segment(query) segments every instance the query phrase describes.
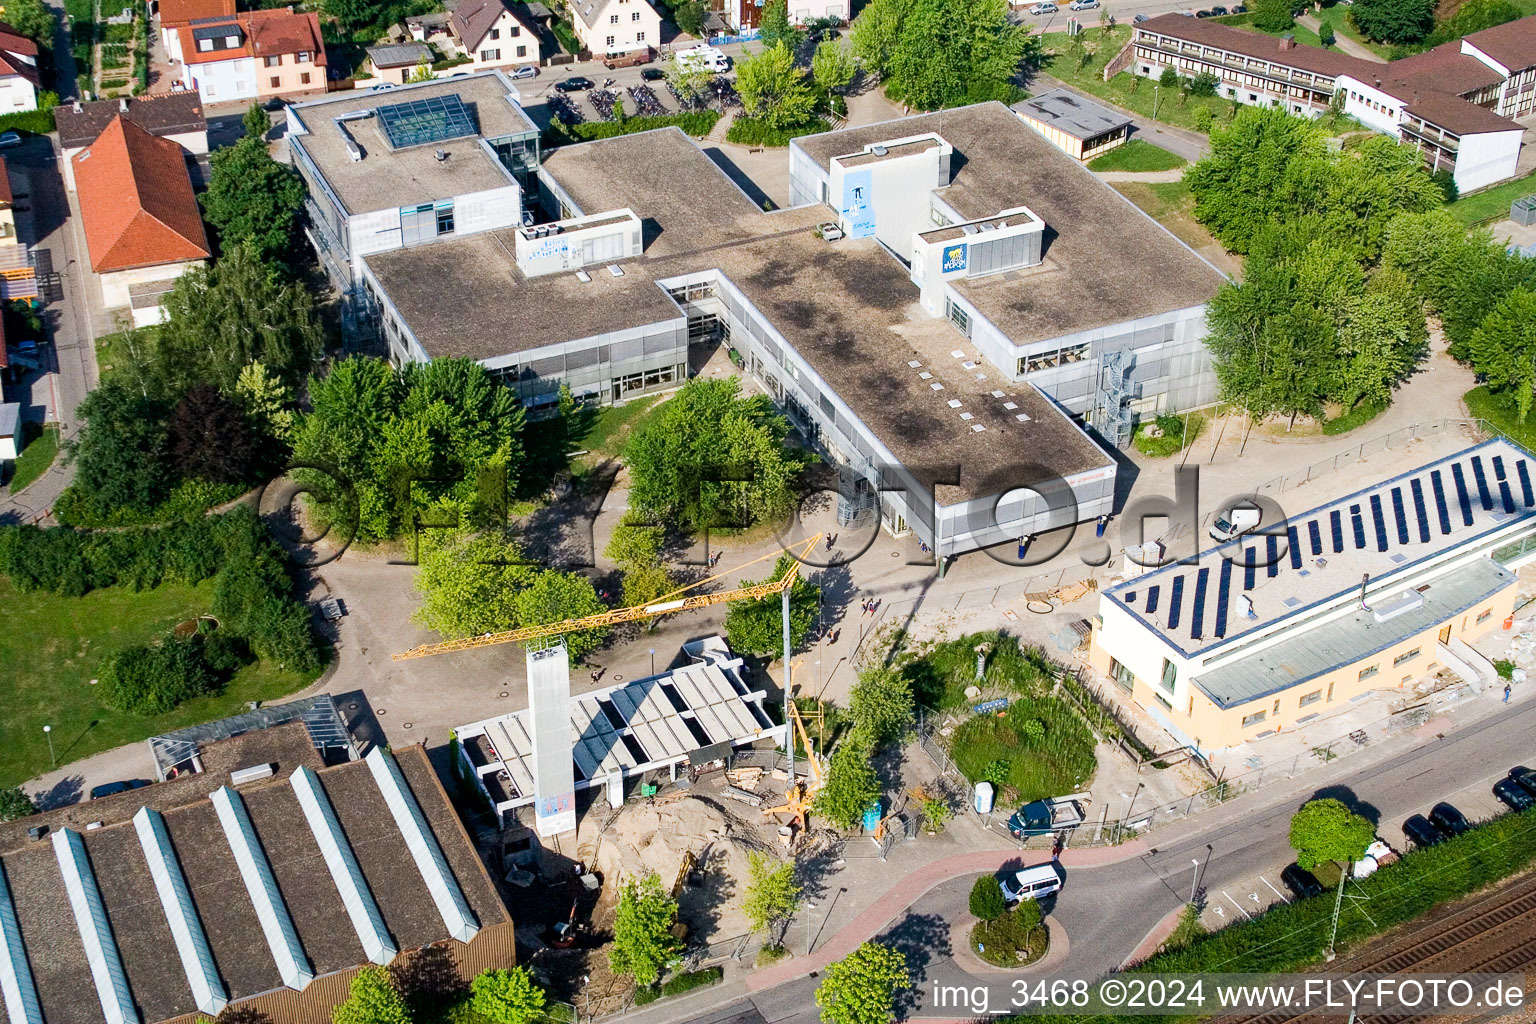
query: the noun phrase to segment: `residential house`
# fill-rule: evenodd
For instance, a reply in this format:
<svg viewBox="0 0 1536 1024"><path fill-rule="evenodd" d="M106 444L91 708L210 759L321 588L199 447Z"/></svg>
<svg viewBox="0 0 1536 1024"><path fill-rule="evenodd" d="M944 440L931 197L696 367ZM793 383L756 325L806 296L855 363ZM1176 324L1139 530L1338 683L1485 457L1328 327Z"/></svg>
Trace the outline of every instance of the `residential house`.
<svg viewBox="0 0 1536 1024"><path fill-rule="evenodd" d="M181 147L170 139L157 137L124 116L115 116L94 142L71 157L91 267L99 277L104 305L108 310L127 308L135 325L155 324L163 320L162 298L184 271L208 259L211 251Z"/></svg>
<svg viewBox="0 0 1536 1024"><path fill-rule="evenodd" d="M1065 89L1056 89L1011 106L1021 119L1074 159L1088 161L1128 141L1132 119Z"/></svg>
<svg viewBox="0 0 1536 1024"><path fill-rule="evenodd" d="M63 158L65 184L72 192L75 188L72 157L97 139L114 118L122 116L153 135L171 140L194 156L208 153L207 129L201 97L194 91L181 91L161 95L61 104L54 112Z"/></svg>
<svg viewBox="0 0 1536 1024"><path fill-rule="evenodd" d="M455 53L471 58L470 62L455 68L455 72L464 70L475 71L499 67L513 67L540 63L540 48L537 24L524 5L503 0L460 0L450 12L448 23Z"/></svg>
<svg viewBox="0 0 1536 1024"><path fill-rule="evenodd" d="M405 42L384 44L367 48L367 69L377 81L384 83L401 84L408 82L415 71L423 62L429 65L434 61L432 47L420 42Z"/></svg>
<svg viewBox="0 0 1536 1024"><path fill-rule="evenodd" d="M38 64L39 49L35 42L19 34L8 25L0 22L0 114L14 113L37 109L40 84Z"/></svg>
<svg viewBox="0 0 1536 1024"><path fill-rule="evenodd" d="M788 14L792 23L798 25L815 20L833 20L844 22L848 21L850 4L840 0L788 0ZM757 28L760 24L766 0L735 0L737 8L734 13L740 29L746 31Z"/></svg>
<svg viewBox="0 0 1536 1024"><path fill-rule="evenodd" d="M32 258L28 246L22 243L17 230L13 194L9 178L9 170L4 160L0 158L0 298L7 301L35 299L40 293ZM0 370L6 364L0 361Z"/></svg>
<svg viewBox="0 0 1536 1024"><path fill-rule="evenodd" d="M197 20L179 29L183 57L182 84L209 102L256 101L325 92L326 86L326 57L318 14L287 9L264 10Z"/></svg>
<svg viewBox="0 0 1536 1024"><path fill-rule="evenodd" d="M1142 572L1104 592L1093 624L1089 664L1128 695L1181 744L1203 754L1244 745L1319 719L1357 709L1353 722L1339 725L1338 736L1360 725L1359 702L1373 694L1411 703L1417 688L1444 672L1475 688L1498 684L1493 667L1469 645L1478 636L1498 629L1517 604L1519 568L1536 558L1536 456L1500 437L1288 518L1199 556Z"/></svg>
<svg viewBox="0 0 1536 1024"><path fill-rule="evenodd" d="M157 0L157 13L162 44L169 59L175 62L183 61L180 29L188 26L194 21L222 17L227 18L234 17L237 13L235 0Z"/></svg>
<svg viewBox="0 0 1536 1024"><path fill-rule="evenodd" d="M570 0L573 26L583 48L599 58L632 54L642 51L654 51L661 41L661 17L647 0Z"/></svg>
<svg viewBox="0 0 1536 1024"><path fill-rule="evenodd" d="M1340 93L1345 112L1419 150L1433 169L1450 169L1461 192L1471 191L1516 175L1523 130L1512 118L1536 109L1536 16L1520 19L1402 60L1382 63L1295 42L1291 36L1273 37L1209 21L1168 14L1138 24L1128 45L1105 67L1106 79L1123 70L1157 79L1169 66L1187 78L1203 73L1216 76L1219 94L1240 103L1279 107L1304 118L1322 115Z"/></svg>

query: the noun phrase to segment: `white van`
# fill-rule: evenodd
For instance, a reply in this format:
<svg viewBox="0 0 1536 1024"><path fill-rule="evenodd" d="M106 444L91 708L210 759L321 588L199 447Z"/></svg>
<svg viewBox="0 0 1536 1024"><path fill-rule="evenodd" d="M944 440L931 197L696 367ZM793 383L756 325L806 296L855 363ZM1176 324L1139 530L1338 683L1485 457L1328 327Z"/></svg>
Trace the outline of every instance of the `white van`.
<svg viewBox="0 0 1536 1024"><path fill-rule="evenodd" d="M728 58L718 49L701 45L676 52L674 56L679 68L699 67L710 72L721 73L728 71L730 66Z"/></svg>
<svg viewBox="0 0 1536 1024"><path fill-rule="evenodd" d="M1025 899L1036 899L1059 891L1062 887L1062 879L1052 864L1047 864L1018 871L1012 880L1004 879L999 883L1006 901L1012 903Z"/></svg>

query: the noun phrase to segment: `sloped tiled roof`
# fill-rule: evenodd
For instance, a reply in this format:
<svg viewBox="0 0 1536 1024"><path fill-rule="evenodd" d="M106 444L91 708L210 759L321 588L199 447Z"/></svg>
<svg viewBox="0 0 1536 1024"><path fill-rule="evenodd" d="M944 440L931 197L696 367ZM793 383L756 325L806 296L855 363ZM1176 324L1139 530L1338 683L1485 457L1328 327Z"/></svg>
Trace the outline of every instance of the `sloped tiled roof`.
<svg viewBox="0 0 1536 1024"><path fill-rule="evenodd" d="M101 273L208 258L211 251L180 146L166 139L160 139L120 116L113 119L93 145L71 157L92 268Z"/></svg>
<svg viewBox="0 0 1536 1024"><path fill-rule="evenodd" d="M178 27L189 24L192 20L224 16L233 17L236 12L235 0L159 0L159 17L162 28Z"/></svg>
<svg viewBox="0 0 1536 1024"><path fill-rule="evenodd" d="M1477 32L1467 36L1464 41L1509 68L1512 73L1517 73L1536 64L1536 14Z"/></svg>
<svg viewBox="0 0 1536 1024"><path fill-rule="evenodd" d="M218 27L219 21L179 27L184 63L195 65L255 56L264 57L309 52L315 64L323 67L326 63L323 39L317 14L310 12L294 12L284 9L251 11L224 20L232 28L237 28L243 43L238 46L205 51L198 48L193 30Z"/></svg>
<svg viewBox="0 0 1536 1024"><path fill-rule="evenodd" d="M196 91L187 90L160 96L144 96L125 100L111 99L80 104L79 112L71 103L60 104L54 111L61 146L66 149L91 144L114 117L122 114L130 121L158 136L190 133L207 129L200 95ZM126 113L122 108L123 101L127 103Z"/></svg>
<svg viewBox="0 0 1536 1024"><path fill-rule="evenodd" d="M1358 78L1381 68L1380 64L1321 48L1298 44L1282 50L1282 39L1202 19L1188 18L1178 14L1164 14L1135 26L1138 33L1151 32L1260 59L1269 60L1312 73L1333 76L1348 74Z"/></svg>
<svg viewBox="0 0 1536 1024"><path fill-rule="evenodd" d="M464 46L470 50L475 50L499 17L506 12L526 28L531 28L500 0L461 0L450 13L450 23Z"/></svg>

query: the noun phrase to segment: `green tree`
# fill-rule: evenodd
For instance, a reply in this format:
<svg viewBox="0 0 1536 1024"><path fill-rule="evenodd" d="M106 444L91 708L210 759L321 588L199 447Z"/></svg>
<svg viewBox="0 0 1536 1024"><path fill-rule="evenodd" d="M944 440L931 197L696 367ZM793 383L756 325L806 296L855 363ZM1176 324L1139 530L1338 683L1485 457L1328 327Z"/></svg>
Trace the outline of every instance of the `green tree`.
<svg viewBox="0 0 1536 1024"><path fill-rule="evenodd" d="M905 675L886 666L877 664L861 671L850 695L849 711L858 734L874 748L899 738L906 733L913 720L914 699L910 684Z"/></svg>
<svg viewBox="0 0 1536 1024"><path fill-rule="evenodd" d="M433 81L435 77L429 58L423 57L412 70L406 80L409 83L417 83Z"/></svg>
<svg viewBox="0 0 1536 1024"><path fill-rule="evenodd" d="M754 933L760 932L771 933L776 926L792 917L801 906L801 889L794 881L795 867L794 862L779 862L755 851L749 851L749 875L743 896L743 910Z"/></svg>
<svg viewBox="0 0 1536 1024"><path fill-rule="evenodd" d="M1211 151L1186 172L1185 179L1195 200L1195 215L1231 251L1247 254L1254 235L1270 222L1292 213L1299 205L1295 197L1298 166L1326 161L1325 137L1321 127L1308 120L1292 117L1280 110L1245 106L1231 123L1210 132Z"/></svg>
<svg viewBox="0 0 1536 1024"><path fill-rule="evenodd" d="M699 95L713 79L714 74L705 68L701 61L681 62L674 56L667 60L664 70L667 83L682 96Z"/></svg>
<svg viewBox="0 0 1536 1024"><path fill-rule="evenodd" d="M1524 15L1521 9L1509 0L1469 0L1458 8L1452 17L1439 23L1426 41L1433 45L1456 40L1473 33L1518 19Z"/></svg>
<svg viewBox="0 0 1536 1024"><path fill-rule="evenodd" d="M519 626L541 625L596 614L605 609L589 579L580 573L545 570L537 574L525 589L517 594L514 602ZM563 637L572 662L578 662L605 642L608 632L606 627L568 632Z"/></svg>
<svg viewBox="0 0 1536 1024"><path fill-rule="evenodd" d="M181 476L224 483L242 483L251 479L258 454L258 443L245 412L237 402L223 396L212 385L198 384L189 389L172 410L169 422L169 448L173 460Z"/></svg>
<svg viewBox="0 0 1536 1024"><path fill-rule="evenodd" d="M122 508L146 511L158 504L176 483L169 455L165 405L156 399L135 392L115 378L108 378L82 400L76 411L81 425L75 436L67 442L66 451L75 468L75 478L70 490L80 490L100 508Z"/></svg>
<svg viewBox="0 0 1536 1024"><path fill-rule="evenodd" d="M1358 0L1351 8L1351 16L1361 32L1371 39L1381 42L1397 44L1413 43L1425 38L1434 26L1435 0Z"/></svg>
<svg viewBox="0 0 1536 1024"><path fill-rule="evenodd" d="M1531 408L1536 387L1536 292L1518 287L1503 297L1473 334L1469 343L1473 368L1486 379L1490 390L1497 392L1513 392L1520 421L1524 422Z"/></svg>
<svg viewBox="0 0 1536 1024"><path fill-rule="evenodd" d="M495 1024L529 1024L540 1016L545 1006L546 998L544 989L535 982L529 968L519 966L509 969L491 969L482 972L473 979L471 1008L474 1013Z"/></svg>
<svg viewBox="0 0 1536 1024"><path fill-rule="evenodd" d="M704 22L708 12L701 0L683 0L672 9L672 18L679 31L690 36L698 37L702 35Z"/></svg>
<svg viewBox="0 0 1536 1024"><path fill-rule="evenodd" d="M208 189L200 198L206 220L217 229L221 249L227 252L249 243L256 258L271 269L290 276L298 244L300 218L305 196L304 182L294 171L271 158L263 135L248 135L232 146L216 149L210 158L211 171ZM248 131L252 119L247 113Z"/></svg>
<svg viewBox="0 0 1536 1024"><path fill-rule="evenodd" d="M794 483L807 460L805 455L785 448L789 425L766 396L741 397L739 380L695 378L687 382L626 445L624 457L630 476L630 507L651 521L673 523L688 531L776 519L788 514L795 505Z"/></svg>
<svg viewBox="0 0 1536 1024"><path fill-rule="evenodd" d="M898 991L912 987L912 980L904 954L888 945L867 941L852 953L828 966L823 980L816 990L815 998L825 1024L887 1024L895 1019L895 998Z"/></svg>
<svg viewBox="0 0 1536 1024"><path fill-rule="evenodd" d="M1170 89L1178 87L1180 80L1180 76L1175 68L1171 66L1165 66L1158 79L1160 87Z"/></svg>
<svg viewBox="0 0 1536 1024"><path fill-rule="evenodd" d="M912 0L902 17L889 71L891 94L915 107L931 110L994 99L1013 100L1020 93L1013 80L1026 60L1039 52L1039 40L1010 19L1008 0Z"/></svg>
<svg viewBox="0 0 1536 1024"><path fill-rule="evenodd" d="M1290 30L1294 25L1295 0L1257 0L1253 5L1253 17L1252 22L1255 28L1267 33L1280 33Z"/></svg>
<svg viewBox="0 0 1536 1024"><path fill-rule="evenodd" d="M838 40L826 39L817 46L812 56L812 77L818 88L830 94L846 88L852 81L857 71L851 53Z"/></svg>
<svg viewBox="0 0 1536 1024"><path fill-rule="evenodd" d="M1318 32L1319 41L1323 47L1333 47L1336 41L1335 34L1331 21L1323 21L1320 25Z"/></svg>
<svg viewBox="0 0 1536 1024"><path fill-rule="evenodd" d="M736 64L736 85L746 113L776 128L787 129L807 125L813 118L818 100L804 70L796 65L793 51L789 44L781 41L756 53L745 53Z"/></svg>
<svg viewBox="0 0 1536 1024"><path fill-rule="evenodd" d="M1349 862L1360 858L1374 839L1374 826L1369 820L1353 812L1337 799L1319 799L1307 802L1292 818L1290 826L1290 844L1297 853L1298 864L1307 871L1323 861Z"/></svg>
<svg viewBox="0 0 1536 1024"><path fill-rule="evenodd" d="M20 787L0 789L0 821L8 822L37 813L37 809L32 801Z"/></svg>
<svg viewBox="0 0 1536 1024"><path fill-rule="evenodd" d="M969 898L969 909L972 915L983 921L990 921L1001 917L1007 910L1006 902L997 879L991 875L981 875L974 883Z"/></svg>
<svg viewBox="0 0 1536 1024"><path fill-rule="evenodd" d="M869 0L853 23L850 40L853 53L867 73L882 77L889 74L899 38L902 20L914 0Z"/></svg>
<svg viewBox="0 0 1536 1024"><path fill-rule="evenodd" d="M259 361L253 361L242 368L235 384L235 397L259 434L265 437L273 438L287 445L292 444L297 426L292 389Z"/></svg>
<svg viewBox="0 0 1536 1024"><path fill-rule="evenodd" d="M759 28L759 38L764 50L771 50L782 44L793 53L797 47L802 34L792 25L787 8L787 0L767 0L762 13Z"/></svg>
<svg viewBox="0 0 1536 1024"><path fill-rule="evenodd" d="M55 19L53 11L41 0L5 0L3 21L19 34L33 41L45 50L52 50Z"/></svg>
<svg viewBox="0 0 1536 1024"><path fill-rule="evenodd" d="M489 533L476 534L431 532L423 541L420 562L414 583L423 600L413 616L419 623L449 638L510 630L520 625L518 599L520 592L532 582L537 569L526 563L519 548L512 539Z"/></svg>
<svg viewBox="0 0 1536 1024"><path fill-rule="evenodd" d="M1372 276L1363 293L1345 300L1339 315L1337 376L1330 389L1331 397L1347 410L1362 401L1384 404L1390 401L1394 388L1405 379L1427 354L1427 330L1421 305L1413 294L1410 284L1403 273L1385 267Z"/></svg>
<svg viewBox="0 0 1536 1024"><path fill-rule="evenodd" d="M218 683L203 659L200 637L185 640L166 639L159 643L125 647L110 654L99 671L101 699L110 707L144 716L163 714L173 709L186 700L214 692Z"/></svg>
<svg viewBox="0 0 1536 1024"><path fill-rule="evenodd" d="M782 597L777 593L760 598L733 601L728 604L725 628L731 648L736 651L774 657L783 654L783 622ZM820 588L806 580L802 570L790 588L790 650L800 649L817 616ZM786 553L779 555L772 575L768 579L756 581L741 580L739 586L743 588L782 578L794 563L793 555Z"/></svg>
<svg viewBox="0 0 1536 1024"><path fill-rule="evenodd" d="M259 102L253 102L242 117L243 128L245 137L265 141L272 128L271 117Z"/></svg>
<svg viewBox="0 0 1536 1024"><path fill-rule="evenodd" d="M385 968L370 965L362 969L351 981L348 999L336 1007L332 1017L334 1024L412 1024L412 1015L406 1001L399 991Z"/></svg>
<svg viewBox="0 0 1536 1024"><path fill-rule="evenodd" d="M312 368L324 345L323 327L311 291L296 282L287 281L262 259L255 241L247 241L226 252L211 268L194 268L180 276L164 301L168 319L160 328L157 355L168 378L181 384L212 383L226 393L233 392L241 370L251 361L260 361L286 383L297 381Z"/></svg>
<svg viewBox="0 0 1536 1024"><path fill-rule="evenodd" d="M856 737L850 737L839 744L831 756L826 778L814 801L814 811L839 828L850 829L859 824L865 812L881 794L881 785L874 766L870 763L871 749Z"/></svg>
<svg viewBox="0 0 1536 1024"><path fill-rule="evenodd" d="M664 889L658 875L651 873L639 879L628 877L621 883L611 945L608 954L610 968L615 974L632 976L638 987L653 986L663 972L681 953L682 945L672 934L678 905Z"/></svg>

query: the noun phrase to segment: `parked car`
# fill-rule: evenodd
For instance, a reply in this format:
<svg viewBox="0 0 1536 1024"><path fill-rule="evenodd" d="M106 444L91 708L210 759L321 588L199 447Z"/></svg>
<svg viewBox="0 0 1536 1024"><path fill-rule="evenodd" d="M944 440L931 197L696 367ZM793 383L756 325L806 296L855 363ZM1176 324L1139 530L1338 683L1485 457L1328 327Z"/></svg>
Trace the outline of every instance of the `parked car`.
<svg viewBox="0 0 1536 1024"><path fill-rule="evenodd" d="M509 77L514 80L522 80L535 78L539 73L539 69L537 65L522 65L513 70L509 73Z"/></svg>
<svg viewBox="0 0 1536 1024"><path fill-rule="evenodd" d="M368 91L373 92L378 92L390 90L397 88L397 84L385 82L374 86Z"/></svg>
<svg viewBox="0 0 1536 1024"><path fill-rule="evenodd" d="M20 134L14 131L7 131L0 135L0 148L10 148L22 145L23 140Z"/></svg>
<svg viewBox="0 0 1536 1024"><path fill-rule="evenodd" d="M1229 13L1234 15L1239 14L1246 13L1248 9L1245 4L1238 3L1234 5L1229 9Z"/></svg>
<svg viewBox="0 0 1536 1024"><path fill-rule="evenodd" d="M1194 16L1197 18L1202 19L1208 18L1212 16L1212 12L1207 9L1202 9L1195 12Z"/></svg>
<svg viewBox="0 0 1536 1024"><path fill-rule="evenodd" d="M1133 18L1133 24L1139 24L1150 20L1150 16L1144 13L1138 13Z"/></svg>
<svg viewBox="0 0 1536 1024"><path fill-rule="evenodd" d="M20 341L16 344L16 348L21 352L26 353L34 353L38 348L38 342L34 339L25 339Z"/></svg>
<svg viewBox="0 0 1536 1024"><path fill-rule="evenodd" d="M1536 806L1536 797L1511 778L1504 778L1495 783L1492 788L1493 795L1514 811L1523 811Z"/></svg>
<svg viewBox="0 0 1536 1024"><path fill-rule="evenodd" d="M1041 2L1035 4L1028 9L1028 13L1034 15L1038 16L1057 13L1059 9L1056 3L1047 1Z"/></svg>
<svg viewBox="0 0 1536 1024"><path fill-rule="evenodd" d="M587 77L575 76L559 82L555 87L557 91L567 93L593 89L595 84Z"/></svg>
<svg viewBox="0 0 1536 1024"><path fill-rule="evenodd" d="M1430 846L1438 843L1447 838L1446 834L1439 828L1422 815L1413 815L1406 820L1402 827L1406 836L1419 848Z"/></svg>
<svg viewBox="0 0 1536 1024"><path fill-rule="evenodd" d="M1068 9L1072 11L1082 11L1098 9L1101 5L1100 0L1073 0L1068 6Z"/></svg>
<svg viewBox="0 0 1536 1024"><path fill-rule="evenodd" d="M1313 874L1294 862L1282 870L1281 877L1283 884L1299 899L1303 899L1322 895L1324 891L1323 886Z"/></svg>
<svg viewBox="0 0 1536 1024"><path fill-rule="evenodd" d="M1428 817L1430 822L1451 836L1459 836L1470 830L1472 826L1463 813L1452 804L1445 802L1439 802L1432 808Z"/></svg>
<svg viewBox="0 0 1536 1024"><path fill-rule="evenodd" d="M90 799L95 799L145 787L150 785L149 780L141 779L133 779L108 783L96 786L90 792Z"/></svg>
<svg viewBox="0 0 1536 1024"><path fill-rule="evenodd" d="M1210 10L1210 15L1213 17L1225 16L1229 13L1227 8L1223 6L1213 6Z"/></svg>
<svg viewBox="0 0 1536 1024"><path fill-rule="evenodd" d="M641 77L643 81L649 82L660 81L665 78L665 73L661 68L653 67L647 67L641 70Z"/></svg>
<svg viewBox="0 0 1536 1024"><path fill-rule="evenodd" d="M999 883L1006 902L1010 904L1016 903L1024 899L1037 899L1061 890L1063 883L1061 875L1057 872L1054 864L1046 864L1021 870L1015 873L1012 879L1004 878Z"/></svg>
<svg viewBox="0 0 1536 1024"><path fill-rule="evenodd" d="M1516 766L1509 771L1509 778L1536 798L1536 772L1524 766Z"/></svg>

